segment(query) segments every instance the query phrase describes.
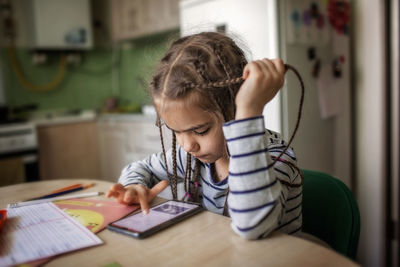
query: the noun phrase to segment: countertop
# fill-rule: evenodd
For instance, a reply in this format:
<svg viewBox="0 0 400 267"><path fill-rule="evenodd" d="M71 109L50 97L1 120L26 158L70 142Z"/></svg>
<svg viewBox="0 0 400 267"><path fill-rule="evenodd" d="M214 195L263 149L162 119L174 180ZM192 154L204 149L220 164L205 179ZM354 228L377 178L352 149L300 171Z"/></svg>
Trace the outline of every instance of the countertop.
<svg viewBox="0 0 400 267"><path fill-rule="evenodd" d="M156 119L156 115L152 114L132 113L101 113L99 114L93 111L84 111L77 114L56 115L52 116L45 116L33 118L28 121L38 127L48 126L52 126L65 124L85 122L95 121L100 122L121 122L154 121L154 123Z"/></svg>

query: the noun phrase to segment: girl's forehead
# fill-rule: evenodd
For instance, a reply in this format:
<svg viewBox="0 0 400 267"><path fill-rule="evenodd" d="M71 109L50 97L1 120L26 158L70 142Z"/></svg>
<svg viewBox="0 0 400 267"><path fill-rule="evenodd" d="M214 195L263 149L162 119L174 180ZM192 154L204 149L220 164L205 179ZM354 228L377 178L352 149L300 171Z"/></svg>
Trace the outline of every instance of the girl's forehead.
<svg viewBox="0 0 400 267"><path fill-rule="evenodd" d="M165 120L168 118L189 118L198 120L199 119L211 118L213 117L211 112L206 110L199 105L195 103L189 103L182 100L170 100L163 103L161 107L157 107L157 110L161 118Z"/></svg>
<svg viewBox="0 0 400 267"><path fill-rule="evenodd" d="M199 113L202 109L205 113L206 112L214 111L210 108L209 101L205 97L196 92L192 92L187 95L183 97L177 98L170 98L164 95L158 96L160 97L153 98L154 104L159 114L160 115L166 111L176 110L187 111L196 108Z"/></svg>
<svg viewBox="0 0 400 267"><path fill-rule="evenodd" d="M161 118L167 125L170 128L177 131L181 131L189 128L195 126L206 124L210 124L216 122L220 120L216 113L206 110L199 105L197 105L194 103L189 104L182 100L167 100L167 102L162 104L155 102L156 107L158 113Z"/></svg>

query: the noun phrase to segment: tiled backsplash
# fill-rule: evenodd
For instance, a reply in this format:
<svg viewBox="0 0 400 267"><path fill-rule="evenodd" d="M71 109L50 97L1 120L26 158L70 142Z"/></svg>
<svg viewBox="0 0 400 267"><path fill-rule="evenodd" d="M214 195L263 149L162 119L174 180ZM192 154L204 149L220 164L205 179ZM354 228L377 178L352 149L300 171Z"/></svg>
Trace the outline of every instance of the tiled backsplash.
<svg viewBox="0 0 400 267"><path fill-rule="evenodd" d="M132 41L113 48L109 47L96 48L83 52L81 64L75 65L68 65L63 79L58 87L51 91L43 93L33 92L23 86L12 69L7 48L1 51L3 67L3 82L7 105L16 106L34 103L38 105L39 110L66 109L101 109L105 104L106 99L113 96L118 98L120 104L125 106L146 104L150 102L148 95L146 85L151 78L156 64L165 51L170 40L177 36L179 32L175 31ZM39 85L51 82L57 74L60 58L59 53L51 54L47 63L42 65L33 65L31 51L25 49L17 48L16 53L18 61L25 76L31 83Z"/></svg>

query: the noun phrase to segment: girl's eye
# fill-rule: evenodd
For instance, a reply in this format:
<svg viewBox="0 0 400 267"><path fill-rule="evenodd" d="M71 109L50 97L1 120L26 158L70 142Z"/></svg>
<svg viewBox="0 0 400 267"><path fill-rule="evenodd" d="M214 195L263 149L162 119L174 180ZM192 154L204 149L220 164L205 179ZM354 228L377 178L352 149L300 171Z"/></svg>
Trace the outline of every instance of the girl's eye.
<svg viewBox="0 0 400 267"><path fill-rule="evenodd" d="M197 135L203 136L202 135L208 134L206 133L211 129L209 128L205 129L207 130L201 131L195 131L193 132Z"/></svg>

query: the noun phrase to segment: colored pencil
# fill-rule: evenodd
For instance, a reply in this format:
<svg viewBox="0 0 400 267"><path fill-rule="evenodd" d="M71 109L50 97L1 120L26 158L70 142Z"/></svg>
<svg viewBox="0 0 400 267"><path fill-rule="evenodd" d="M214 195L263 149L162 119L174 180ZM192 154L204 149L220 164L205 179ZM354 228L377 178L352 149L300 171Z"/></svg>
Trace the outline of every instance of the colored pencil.
<svg viewBox="0 0 400 267"><path fill-rule="evenodd" d="M51 198L70 193L86 189L93 186L95 184L93 183L90 184L82 185L78 186L74 185L67 187L63 188L63 190L61 189L54 191L49 194L35 198L31 199L28 200L35 200L42 199Z"/></svg>
<svg viewBox="0 0 400 267"><path fill-rule="evenodd" d="M52 194L68 190L73 189L79 187L80 187L83 185L80 183L76 184L74 184L69 186L58 189L50 192L49 194Z"/></svg>
<svg viewBox="0 0 400 267"><path fill-rule="evenodd" d="M90 192L86 193L78 194L66 196L62 196L50 198L41 199L29 201L19 202L12 203L8 204L7 208L16 208L31 205L54 201L70 199L77 198L81 198L95 196L101 195L104 193L102 192Z"/></svg>

